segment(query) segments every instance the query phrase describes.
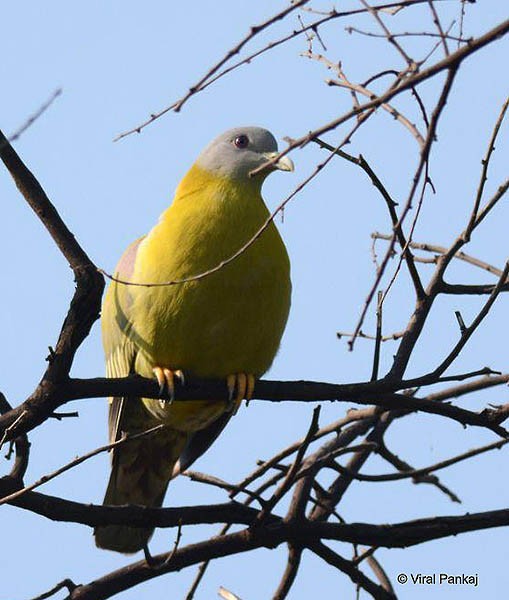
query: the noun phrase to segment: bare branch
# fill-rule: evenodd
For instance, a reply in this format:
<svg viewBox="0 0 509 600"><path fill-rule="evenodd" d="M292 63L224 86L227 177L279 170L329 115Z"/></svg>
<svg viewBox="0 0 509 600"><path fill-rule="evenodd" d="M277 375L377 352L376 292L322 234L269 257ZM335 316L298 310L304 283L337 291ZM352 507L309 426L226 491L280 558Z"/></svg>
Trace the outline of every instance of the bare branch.
<svg viewBox="0 0 509 600"><path fill-rule="evenodd" d="M468 243L472 232L477 223L478 213L484 190L487 179L487 174L490 161L493 152L495 148L495 143L509 104L509 96L505 101L502 107L497 120L493 129L486 154L482 162L482 170L478 188L474 204L470 218L464 234L465 239Z"/></svg>
<svg viewBox="0 0 509 600"><path fill-rule="evenodd" d="M409 67L413 69L417 66L415 61L409 56L400 44L396 41L391 32L385 24L377 9L376 10L368 4L366 0L360 0L364 7L367 8L370 13L376 21L380 26L384 33L388 42L397 50L406 62Z"/></svg>
<svg viewBox="0 0 509 600"><path fill-rule="evenodd" d="M360 481L372 482L389 481L393 481L411 478L415 478L418 482L422 476L448 467L473 457L490 451L496 449L500 449L508 443L509 439L505 439L479 447L442 461L440 461L429 466L417 469L411 469L396 473L378 474L363 474L353 471L336 463L336 468L341 472Z"/></svg>
<svg viewBox="0 0 509 600"><path fill-rule="evenodd" d="M276 22L282 20L289 14L295 10L305 5L310 0L296 0L284 9L269 18L260 24L251 26L249 32L245 37L226 53L226 55L219 61L195 84L191 87L186 95L176 102L157 113L152 114L148 120L133 129L123 133L117 136L116 141L132 133L140 133L142 129L171 110L179 112L185 103L194 95L207 87L207 82L234 56L240 53L243 47L261 32L268 28Z"/></svg>
<svg viewBox="0 0 509 600"><path fill-rule="evenodd" d="M56 594L59 591L65 587L70 593L74 591L78 586L71 580L69 579L65 579L59 583L52 588L48 591L33 598L32 600L45 600Z"/></svg>
<svg viewBox="0 0 509 600"><path fill-rule="evenodd" d="M22 482L28 467L30 446L26 434L22 434L11 442L15 448L15 459L11 471L7 477L18 485L23 483ZM4 414L13 409L4 395L0 391L0 413ZM4 432L3 439L7 437L9 434ZM0 448L2 447L3 441L0 444Z"/></svg>
<svg viewBox="0 0 509 600"><path fill-rule="evenodd" d="M457 259L487 271L499 277L502 273L502 270L484 261L458 250L453 257ZM446 254L449 249L444 246L434 244L411 241L408 245L412 248L440 255ZM387 234L382 234L378 232L375 232L371 234L372 239L390 240L392 236ZM434 265L438 262L438 257L431 260ZM414 257L414 260L419 260L418 258Z"/></svg>
<svg viewBox="0 0 509 600"><path fill-rule="evenodd" d="M314 409L310 425L307 433L296 454L295 460L286 475L282 483L275 491L264 507L260 515L257 523L261 523L269 515L273 509L290 488L293 484L299 470L302 465L305 454L308 448L319 428L318 423L319 425L320 405Z"/></svg>
<svg viewBox="0 0 509 600"><path fill-rule="evenodd" d="M361 84L356 84L349 81L344 73L340 63L334 63L321 54L316 54L310 51L306 51L300 55L322 63L330 70L332 70L338 75L339 79L327 79L326 82L329 85L341 87L362 95L371 100L376 97L376 94ZM421 148L424 144L424 139L415 124L414 124L398 110L388 103L384 103L379 106L385 110L405 127L417 141Z"/></svg>
<svg viewBox="0 0 509 600"><path fill-rule="evenodd" d="M295 580L300 565L302 554L302 548L299 548L291 544L289 546L287 564L281 580L276 591L271 600L285 600L287 597Z"/></svg>
<svg viewBox="0 0 509 600"><path fill-rule="evenodd" d="M352 581L368 592L373 598L383 600L396 599L394 593L389 592L382 587L377 585L362 573L352 562L345 559L333 551L323 543L317 543L309 546L311 550L325 561L348 575Z"/></svg>
<svg viewBox="0 0 509 600"><path fill-rule="evenodd" d="M421 152L419 163L414 175L410 191L406 202L395 226L393 237L382 261L374 282L367 296L353 335L349 343L350 349L352 349L358 332L362 326L369 306L382 278L393 251L397 234L411 208L414 197L423 171L426 167L432 144L434 140L439 118L444 108L457 71L457 66L448 71L447 77L432 115L427 133L425 144ZM403 352L402 347L406 353L408 348L405 342L409 333L404 333L389 376L399 377L403 375L409 356ZM426 307L428 313L432 303L429 296L420 290L417 296L417 308ZM425 319L421 318L415 322L413 331L416 341L420 333ZM398 273L402 259L398 263L395 273L384 293L385 299ZM407 253L409 239L402 251L402 257Z"/></svg>
<svg viewBox="0 0 509 600"><path fill-rule="evenodd" d="M43 476L35 482L4 497L0 497L0 505L11 503L18 498L38 487L57 477L67 471L81 464L91 458L99 454L110 450L116 447L137 439L156 433L166 426L162 424L142 432L128 436L124 436L112 443L105 445L75 459L49 474Z"/></svg>
<svg viewBox="0 0 509 600"><path fill-rule="evenodd" d="M152 113L148 119L139 125L116 136L114 142L134 133L139 133L147 126L169 112L179 110L194 95L204 90L215 82L243 65L249 64L257 57L299 36L304 35L311 31L318 31L319 27L336 19L362 14L369 11L365 8L345 11L338 11L334 9L326 13L324 17L306 26L302 27L279 39L270 43L239 61L217 73L218 69L225 64L230 58L239 53L246 44L261 31L260 26L266 28L281 18L279 13L270 18L261 25L254 26L255 32L252 27L249 34L235 46L227 52L225 56L213 67L195 84L189 90L187 94L175 102L158 112ZM428 2L428 0L401 0L397 2L392 2L378 5L370 8L377 11L398 7L410 7ZM294 5L283 10L289 14L293 8L298 8ZM304 8L305 2L297 2L299 8Z"/></svg>
<svg viewBox="0 0 509 600"><path fill-rule="evenodd" d="M387 448L387 446L382 441L376 451L378 455L395 467L398 471L403 472L415 471L415 469L406 462L401 459ZM442 484L436 476L424 475L425 476L413 477L413 482L417 484L423 483L430 484L436 487L450 498L450 500L456 503L461 503L460 498L446 486Z"/></svg>
<svg viewBox="0 0 509 600"><path fill-rule="evenodd" d="M368 176L374 185L380 192L386 203L396 236L401 248L406 248L404 255L408 269L413 281L417 296L423 295L423 287L417 270L415 266L413 255L410 251L396 211L397 204L390 195L381 181L362 155L357 158L352 156L345 152L334 148L318 138L312 140L322 147L359 166ZM379 267L378 272L381 272Z"/></svg>
<svg viewBox="0 0 509 600"><path fill-rule="evenodd" d="M332 83L349 91L353 106L300 137L288 140L288 146L277 157L249 173L254 176L288 153L313 141L329 152L276 208L250 240L220 264L181 280L163 282L123 281L105 273L120 284L148 287L174 285L206 278L237 258L259 239L278 213L337 156L361 168L383 198L392 229L388 235L373 234L373 240L386 239L379 258L372 247L377 272L350 341L350 349L358 336L374 340L370 381L335 383L307 381L257 381L253 395L257 402L348 402L349 411L333 422L319 429L319 406L304 436L263 461L237 485L217 476L188 470L183 474L199 485L215 486L232 500L218 504L157 508L138 506L96 506L42 494L33 489L101 452L159 430L163 425L93 450L24 487L29 447L27 433L51 418L70 416L76 412L54 412L70 401L97 397L166 398L155 380L136 375L120 378L73 379L69 374L76 353L98 315L104 282L100 273L60 217L39 183L19 158L5 137L0 135L0 156L29 205L37 214L72 269L78 286L54 351L50 345L47 370L31 396L13 409L0 393L0 445L8 444L7 459L17 453L10 474L0 478L0 506L5 503L55 521L83 524L87 527L118 525L143 528L177 528L175 544L165 553L153 556L146 547L145 558L79 586L67 579L37 598L43 600L67 588L67 600L103 600L146 581L194 565L201 566L186 599L192 599L211 561L263 548L288 547L288 560L273 599L284 600L296 582L304 551L310 551L349 578L358 589L376 598L396 598L390 580L374 555L379 548L403 548L464 533L509 525L508 508L455 516L440 516L383 525L346 521L340 505L351 486L366 482L409 480L433 485L457 503L460 499L439 480L435 473L507 445L509 435L504 425L509 416L509 403L474 405L464 400L475 393L509 383L509 375L487 367L451 369L493 308L500 294L509 290L509 260L502 270L462 251L508 191L509 179L503 180L491 195L485 198L488 173L509 103L505 102L493 127L463 231L457 233L449 247L413 242L425 199L435 190L430 173L431 153L450 93L464 61L509 33L509 21L504 21L482 35L463 40L463 1L458 28L445 19L437 0L408 0L371 6L371 0L359 0L361 9L340 12L333 8L306 24L297 12L306 7L312 15L309 0L294 0L247 33L180 99L131 131L139 131L170 110L179 111L192 97L249 61L301 35L308 39L307 57L323 63L337 75ZM394 422L417 412L460 424L470 436L468 426L480 427L499 436L490 443L469 450L418 469L389 450L387 433ZM343 150L380 108L411 132L420 148L405 198L394 198L362 155L354 156ZM322 27L338 19L357 15L372 16L387 43L397 51L396 59L375 73L368 71L359 83L346 77L341 65L313 52L313 45L329 43ZM460 331L431 370L422 372L417 362L412 378L403 379L440 294L487 295L471 321L455 308ZM403 332L383 336L383 302L405 266L412 287L402 290L416 296ZM193 379L191 372L184 385L177 381L175 402L227 399L225 380ZM433 22L434 31L392 33L390 16L417 5ZM499 278L488 284L448 283L455 257ZM391 368L384 377L379 374L383 340L400 339ZM197 542L182 546L187 526L222 524L219 534L211 537L208 529ZM248 45L280 21L287 32L248 53ZM361 327L378 291L375 336L364 334ZM376 454L388 463L387 474L365 474L368 459ZM13 135L18 136L57 98L58 92ZM335 550L339 544L353 544L354 556L350 561ZM420 267L414 250L430 253L423 259L434 268ZM341 141L334 147L320 137L331 132ZM397 106L410 100L411 110L402 115ZM297 15L301 27L287 30ZM237 596L221 586L221 596ZM376 577L363 573L368 564ZM438 90L431 104L428 92ZM476 365L491 364L489 357ZM241 503L232 499L244 493ZM414 59L414 48L422 49Z"/></svg>
<svg viewBox="0 0 509 600"><path fill-rule="evenodd" d="M92 325L98 317L104 284L103 278L98 273L95 266L64 223L37 180L21 160L1 131L0 134L0 157L9 171L17 186L27 202L42 222L73 270L77 287L57 342L54 353L38 387L23 406L25 413L15 426L13 424L21 413L12 411L1 418L5 427L11 426L8 439L18 437L18 432L26 431L22 426L34 427L40 423L40 406L51 407L51 413L58 406L56 388L59 383L67 379L77 349L89 333Z"/></svg>
<svg viewBox="0 0 509 600"><path fill-rule="evenodd" d="M394 97L407 90L412 90L419 84L442 72L457 69L463 61L482 48L505 36L509 30L509 18L478 38L474 38L470 44L462 47L452 54L424 70L419 71L402 79L397 86L389 88L386 92L367 102L349 111L303 136L294 140L287 148L265 164L252 171L253 175L273 164L280 158L296 148L304 146L315 138L319 137L325 133L333 130L352 118L362 113L378 107L383 103L389 101Z"/></svg>
<svg viewBox="0 0 509 600"><path fill-rule="evenodd" d="M448 39L447 35L444 31L434 4L433 0L428 0L428 4L431 12L433 21L438 31L439 36L443 46L445 55L447 56L450 54L448 45L447 40Z"/></svg>
<svg viewBox="0 0 509 600"><path fill-rule="evenodd" d="M23 133L36 121L38 120L61 94L63 89L57 88L53 93L47 101L40 106L38 110L34 113L8 138L9 142L13 142L20 138ZM2 144L1 140L0 144Z"/></svg>

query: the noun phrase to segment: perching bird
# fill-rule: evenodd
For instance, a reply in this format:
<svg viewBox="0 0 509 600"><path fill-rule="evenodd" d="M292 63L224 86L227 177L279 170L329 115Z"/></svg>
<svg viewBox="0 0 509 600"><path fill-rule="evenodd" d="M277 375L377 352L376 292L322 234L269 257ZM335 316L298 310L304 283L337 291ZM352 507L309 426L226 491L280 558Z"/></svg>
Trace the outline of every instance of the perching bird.
<svg viewBox="0 0 509 600"><path fill-rule="evenodd" d="M289 258L275 224L270 223L258 239L235 259L213 273L185 283L156 287L131 286L113 281L108 290L102 308L102 329L108 377L122 377L133 373L155 378L172 397L175 377L226 378L231 395L235 389L234 401L170 401L142 398L111 398L109 408L109 436L112 443L123 435L143 432L159 424L166 424L158 433L127 442L113 450L111 474L103 504L161 506L170 478L186 468L207 449L228 422L233 404L251 396L255 381L269 368L277 352L289 312L291 287ZM277 144L271 132L257 127L243 127L227 131L208 145L177 187L173 202L150 232L130 245L121 258L115 273L117 279L138 283L159 283L194 277L213 268L231 257L258 232L270 214L261 196L262 184L268 173L275 170L293 171L293 163L286 156L253 176L250 172L277 156ZM151 528L112 525L95 527L95 540L98 547L132 554L145 547L153 532Z"/></svg>

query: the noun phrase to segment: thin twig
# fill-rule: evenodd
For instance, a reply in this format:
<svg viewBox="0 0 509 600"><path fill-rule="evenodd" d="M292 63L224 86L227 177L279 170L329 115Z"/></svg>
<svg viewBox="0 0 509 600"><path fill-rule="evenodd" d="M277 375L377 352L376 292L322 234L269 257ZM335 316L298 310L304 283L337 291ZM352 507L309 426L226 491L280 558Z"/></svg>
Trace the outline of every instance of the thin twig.
<svg viewBox="0 0 509 600"><path fill-rule="evenodd" d="M408 66L413 68L416 66L416 62L409 56L400 44L396 41L391 32L385 24L380 15L379 12L369 5L366 0L360 0L362 4L370 13L374 18L384 32L387 40L400 54L406 62Z"/></svg>
<svg viewBox="0 0 509 600"><path fill-rule="evenodd" d="M490 451L496 449L500 449L508 443L509 439L504 439L468 451L461 454L425 467L417 469L406 470L402 472L382 474L364 474L357 472L353 472L337 463L335 466L340 472L360 481L370 482L393 481L401 480L411 478L419 478L476 456Z"/></svg>
<svg viewBox="0 0 509 600"><path fill-rule="evenodd" d="M218 596L219 596L225 600L241 600L240 597L234 594L233 593L222 586L221 585L218 591Z"/></svg>
<svg viewBox="0 0 509 600"><path fill-rule="evenodd" d="M509 96L505 101L501 109L491 135L486 154L482 162L482 168L481 175L471 215L464 234L465 239L468 243L471 234L476 223L479 209L487 179L487 174L492 154L495 148L495 143L501 126L509 105Z"/></svg>
<svg viewBox="0 0 509 600"><path fill-rule="evenodd" d="M385 571L377 559L373 556L368 556L366 560L370 567L373 572L379 581L381 586L388 592L395 595L393 587L390 580Z"/></svg>
<svg viewBox="0 0 509 600"><path fill-rule="evenodd" d="M459 340L443 361L434 371L435 374L442 375L457 357L472 335L489 312L492 306L501 292L503 286L506 282L509 272L509 262L508 260L498 281L489 297L471 324L471 325L465 328Z"/></svg>
<svg viewBox="0 0 509 600"><path fill-rule="evenodd" d="M378 600L396 600L396 596L392 593L386 590L372 581L359 570L352 562L345 559L321 542L318 542L308 546L312 551L325 561L343 572L350 577L353 583L358 584L374 598Z"/></svg>
<svg viewBox="0 0 509 600"><path fill-rule="evenodd" d="M33 598L30 600L45 600L56 594L59 591L65 587L71 593L78 587L71 579L66 578L48 591Z"/></svg>
<svg viewBox="0 0 509 600"><path fill-rule="evenodd" d="M387 91L368 102L343 114L329 122L299 138L295 139L288 147L266 163L253 170L250 175L254 175L274 164L283 156L298 147L303 147L315 138L335 129L350 119L379 106L405 91L412 90L418 85L444 71L448 71L458 69L462 62L487 45L502 38L509 30L509 18L482 35L476 38L467 46L463 46L453 53L428 68L414 73L410 75L405 71L398 80L398 85L392 85ZM403 78L404 74L408 75Z"/></svg>
<svg viewBox="0 0 509 600"><path fill-rule="evenodd" d="M41 117L57 98L62 93L62 89L58 88L53 93L47 101L40 106L38 110L29 117L14 133L9 136L9 142L13 142L17 140L33 123Z"/></svg>
<svg viewBox="0 0 509 600"><path fill-rule="evenodd" d="M391 33L393 38L406 37L429 37L442 39L442 37L439 33L424 31L416 32L404 31L406 32L395 33ZM385 34L362 30L352 26L348 26L344 28L349 34L354 33L360 34L369 37L386 39ZM462 43L468 43L471 38L465 38L445 33L444 35L445 39Z"/></svg>
<svg viewBox="0 0 509 600"><path fill-rule="evenodd" d="M378 377L379 364L380 360L380 353L382 334L382 324L383 296L383 292L379 290L378 294L378 298L376 314L377 321L375 343L373 361L372 372L371 377L371 381L375 381Z"/></svg>
<svg viewBox="0 0 509 600"><path fill-rule="evenodd" d="M375 93L362 84L356 84L349 81L344 73L340 63L334 63L321 54L317 54L310 51L302 52L301 56L323 63L328 69L333 71L338 75L339 79L327 79L326 84L345 88L357 94L361 94L371 100L376 97ZM398 110L388 103L384 103L379 106L386 111L406 128L408 129L421 147L424 145L424 139L415 125ZM355 106L360 106L357 102Z"/></svg>
<svg viewBox="0 0 509 600"><path fill-rule="evenodd" d="M438 34L441 40L444 50L445 55L447 56L450 54L447 42L448 37L443 28L440 21L438 14L434 5L433 0L428 0L428 4L432 15L432 19L438 31ZM452 26L448 29L452 28Z"/></svg>
<svg viewBox="0 0 509 600"><path fill-rule="evenodd" d="M378 548L379 547L373 546L369 548L368 548L361 553L356 556L352 559L352 562L356 565L360 564L361 562L373 554Z"/></svg>
<svg viewBox="0 0 509 600"><path fill-rule="evenodd" d="M122 279L108 273L102 269L97 269L103 276L119 284L130 286L151 288L154 287L163 287L183 284L199 280L209 276L220 270L238 258L252 245L256 242L273 221L278 213L282 213L286 206L310 181L316 177L331 160L334 154L330 154L322 163L318 164L311 174L298 184L296 188L276 207L252 237L247 240L239 249L226 259L223 260L213 267L205 271L183 278L161 282L134 282Z"/></svg>
<svg viewBox="0 0 509 600"><path fill-rule="evenodd" d="M100 447L71 461L53 472L43 476L35 482L11 494L0 499L0 506L9 503L25 494L55 478L65 472L75 467L89 459L103 452L105 452L136 439L150 435L164 428L165 424L161 424L139 433L129 436L125 436L114 442Z"/></svg>
<svg viewBox="0 0 509 600"><path fill-rule="evenodd" d="M382 336L381 335L380 342L394 341L402 337L404 331L396 332L388 335ZM377 339L376 335L367 334L361 330L356 336L361 339L373 340ZM342 331L336 332L336 336L340 339L344 337L350 337L354 334L352 332Z"/></svg>
<svg viewBox="0 0 509 600"><path fill-rule="evenodd" d="M14 463L8 476L10 479L21 485L27 469L28 468L30 449L30 444L26 434L22 434L14 440L10 442L8 457L10 459L12 452L12 445L14 445L15 451L15 458ZM4 414L13 409L4 394L0 392L0 413Z"/></svg>
<svg viewBox="0 0 509 600"><path fill-rule="evenodd" d="M406 472L416 470L410 465L388 449L384 442L382 442L377 450L377 454L390 464L394 466L398 471ZM419 484L423 483L432 485L448 496L451 501L457 503L461 503L460 498L451 490L443 484L440 481L436 475L427 475L426 476L414 477L413 480L415 484Z"/></svg>
<svg viewBox="0 0 509 600"><path fill-rule="evenodd" d="M394 232L375 279L370 289L366 298L353 335L349 342L349 347L352 351L358 332L362 326L373 297L380 283L393 252L396 239L406 217L411 208L413 199L415 195L422 173L426 166L440 116L444 108L454 80L457 71L457 67L453 67L449 71L438 101L432 115L426 137L426 141L421 153L419 163L415 172L410 190L405 204L396 224L393 227ZM401 264L401 260L406 256L408 249L408 239L402 250L401 259L398 263L395 273L391 281L385 290L384 295L385 299L394 281ZM418 302L423 301L422 284L418 291Z"/></svg>
<svg viewBox="0 0 509 600"><path fill-rule="evenodd" d="M393 226L396 237L401 247L406 249L404 254L407 266L412 279L417 296L422 296L423 292L423 287L417 270L414 263L413 254L409 251L407 242L396 211L397 204L393 199L379 178L363 156L362 154L357 158L341 150L336 149L317 137L312 140L320 146L358 166L366 173L375 187L381 194L386 203ZM379 266L377 273L383 272Z"/></svg>
<svg viewBox="0 0 509 600"><path fill-rule="evenodd" d="M319 428L318 425L321 406L317 406L313 411L311 422L306 435L296 454L295 459L287 473L283 481L280 485L274 492L272 496L266 503L257 520L258 524L262 523L271 512L278 502L283 497L293 484L300 468L302 464L303 459L308 448Z"/></svg>
<svg viewBox="0 0 509 600"><path fill-rule="evenodd" d="M0 449L1 449L12 433L15 429L18 424L23 420L28 411L24 410L17 417L4 431L2 438L0 440Z"/></svg>
<svg viewBox="0 0 509 600"><path fill-rule="evenodd" d="M200 564L196 575L186 595L185 600L192 600L201 582L210 563L210 560L206 560ZM256 489L255 493L259 496L267 489L276 483L281 478L282 474L278 473L275 476L266 481ZM225 524L221 529L217 535L222 536L226 534L231 527L231 524ZM248 496L243 503L245 506L249 506L254 500L254 496ZM240 484L236 487L243 488L242 484Z"/></svg>
<svg viewBox="0 0 509 600"><path fill-rule="evenodd" d="M239 485L240 488L250 485L253 481L262 476L271 468L298 450L304 442L304 438L292 444L278 453L269 460L259 462L259 467L252 473L245 478ZM315 435L313 441L315 441L333 432L339 433L342 428L351 423L360 420L372 418L376 409L371 407L366 409L354 410L350 410L347 416L320 429ZM235 494L230 497L234 498Z"/></svg>
<svg viewBox="0 0 509 600"><path fill-rule="evenodd" d="M284 572L277 589L273 595L272 600L285 600L287 597L296 578L300 566L303 548L298 547L293 544L289 544L288 553L287 564Z"/></svg>
<svg viewBox="0 0 509 600"><path fill-rule="evenodd" d="M133 133L140 133L142 129L170 111L179 112L185 103L193 96L204 89L214 81L218 79L221 75L213 77L232 57L240 53L244 46L260 33L295 10L306 4L310 0L296 0L296 1L258 25L251 26L248 34L233 47L196 83L190 87L188 92L182 98L159 112L151 114L150 118L136 127L117 136L114 141L116 141ZM307 28L303 28L302 32L307 31Z"/></svg>
<svg viewBox="0 0 509 600"><path fill-rule="evenodd" d="M255 500L263 507L266 505L266 501L258 494L248 489L244 486L240 486L229 483L217 477L207 474L189 470L182 472L182 475L186 476L192 481L207 484L230 492L231 497L240 493L243 493Z"/></svg>
<svg viewBox="0 0 509 600"><path fill-rule="evenodd" d="M457 259L487 271L497 276L502 275L502 270L484 261L458 250L453 257ZM440 245L434 244L411 241L409 244L411 248L442 255L448 252L448 248ZM371 234L372 239L390 240L392 236L387 234L384 234L377 232ZM438 257L430 260L436 265ZM419 260L416 257L415 260Z"/></svg>
<svg viewBox="0 0 509 600"><path fill-rule="evenodd" d="M292 30L289 34L269 43L265 46L217 73L217 64L208 71L199 81L191 87L186 95L160 111L151 114L149 118L139 125L116 136L114 142L134 133L139 133L146 127L162 116L173 110L181 109L184 103L188 101L191 97L204 90L221 78L244 65L250 64L256 58L293 39L310 31L316 32L323 25L335 19L358 15L368 12L364 7L352 10L342 11L333 10L326 13L324 17L304 27ZM401 0L370 7L374 10L382 10L397 7L410 7L425 3L429 0ZM253 27L249 33L242 41L227 52L219 63L224 64L254 37L261 30L257 29L253 35ZM276 21L281 12L264 22L267 27ZM304 4L299 4L298 8L304 8Z"/></svg>

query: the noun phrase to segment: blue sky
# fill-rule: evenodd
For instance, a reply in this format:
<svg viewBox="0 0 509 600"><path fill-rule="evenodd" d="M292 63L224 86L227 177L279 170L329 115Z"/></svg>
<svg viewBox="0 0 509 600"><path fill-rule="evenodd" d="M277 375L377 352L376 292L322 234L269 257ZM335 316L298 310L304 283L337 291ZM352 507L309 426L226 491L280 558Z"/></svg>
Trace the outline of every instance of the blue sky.
<svg viewBox="0 0 509 600"><path fill-rule="evenodd" d="M51 107L16 143L17 151L34 172L72 231L97 265L111 271L127 243L150 229L168 203L178 182L203 147L226 128L243 124L267 126L277 137L298 137L349 109L350 95L323 83L331 75L323 66L299 56L308 47L303 37L228 76L191 100L179 114L170 113L143 131L115 143L112 138L178 98L254 24L286 5L282 1L169 3L162 0L66 2L59 0L37 3L21 0L2 5L0 128L9 135L59 87L64 91ZM336 159L288 207L279 225L292 261L293 296L291 317L277 358L267 377L274 379L306 379L341 382L366 380L370 377L372 346L361 339L352 354L335 331L352 329L374 276L370 232L390 230L384 203L367 178L352 165ZM0 169L0 193L3 200L1 347L0 388L14 405L22 401L35 386L44 369L47 347L55 342L73 290L72 272L5 172ZM504 72L509 46L503 39L463 64L440 125L430 171L438 193L428 196L414 239L442 244L450 242L464 226L474 195L489 133L507 93ZM67 576L81 584L134 560L95 549L90 529L74 524L58 524L5 505L0 512L0 526L9 544L3 545L1 600L21 600L39 594ZM464 505L453 505L433 487L401 483L352 485L339 510L347 521L391 522L440 514L459 514L508 506L505 449L443 472L443 481L460 495ZM196 468L234 482L253 469L254 464L303 435L314 405L254 402L240 413ZM424 545L406 551L382 550L376 554L389 573L445 571L480 574L480 588L433 589L434 597L496 597L505 579L502 564L507 534L502 528ZM69 405L81 418L48 422L31 434L32 452L27 483L106 442L106 401L92 398ZM398 201L404 202L419 155L414 138L380 110L354 139L348 150L365 156ZM387 437L392 449L412 464L423 466L493 439L489 433L421 415L398 422ZM285 566L285 548L221 560L211 567L197 599L212 598L221 584L246 600L270 597ZM330 59L339 61L353 81L360 81L387 65L404 66L384 41L347 34L343 28L351 21L335 23L320 30ZM458 335L453 311L459 308L467 321L475 315L481 300L448 299L440 301L414 354L408 375L423 374L437 363ZM508 302L503 297L454 367L454 373L486 365L506 371L505 316ZM41 491L84 502L101 502L109 471L108 456L102 455L43 487ZM307 553L291 599L354 595L350 582ZM507 206L503 203L484 225L467 251L500 266L506 259ZM270 176L263 189L267 203L273 209L325 156L314 145L292 154L297 172ZM194 577L194 568L151 581L122 595L125 600L166 595L181 599ZM483 0L466 7L466 35L479 35L507 16L503 1ZM405 272L385 306L385 333L404 327L413 307ZM82 377L102 375L104 368L98 323L77 355L72 374ZM171 484L165 506L224 500L224 494L181 479ZM507 127L502 131L488 182L488 194L506 176ZM394 30L433 28L426 10L394 16ZM506 387L470 398L467 409L508 402ZM295 17L260 36L252 49L300 26ZM488 275L460 265L453 270L458 281L488 281ZM158 531L152 545L154 552L172 547L174 531ZM340 417L348 408L341 403L322 408L322 423ZM181 543L196 541L216 528L187 529ZM400 98L395 104L423 127L412 102ZM441 3L445 23L458 16L457 2ZM383 346L382 367L388 367L396 346L391 342ZM364 468L373 473L387 472L387 465L374 459ZM426 101L437 95L436 82L420 87ZM430 589L411 588L411 598L424 598ZM359 27L376 30L369 17L354 22ZM344 136L346 128L326 137L333 144ZM431 41L417 39L415 49L429 46ZM372 310L365 331L373 331ZM352 549L338 546L348 557Z"/></svg>

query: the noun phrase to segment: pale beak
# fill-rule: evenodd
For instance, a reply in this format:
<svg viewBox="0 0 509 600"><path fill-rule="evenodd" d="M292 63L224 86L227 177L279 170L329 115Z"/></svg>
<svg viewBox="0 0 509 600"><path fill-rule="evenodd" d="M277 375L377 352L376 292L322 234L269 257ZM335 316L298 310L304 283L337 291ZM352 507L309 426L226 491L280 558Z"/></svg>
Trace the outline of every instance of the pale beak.
<svg viewBox="0 0 509 600"><path fill-rule="evenodd" d="M286 155L279 158L272 166L273 168L281 170L290 172L294 171L294 162ZM267 152L262 155L269 161L273 160L274 158L278 156L279 152Z"/></svg>

